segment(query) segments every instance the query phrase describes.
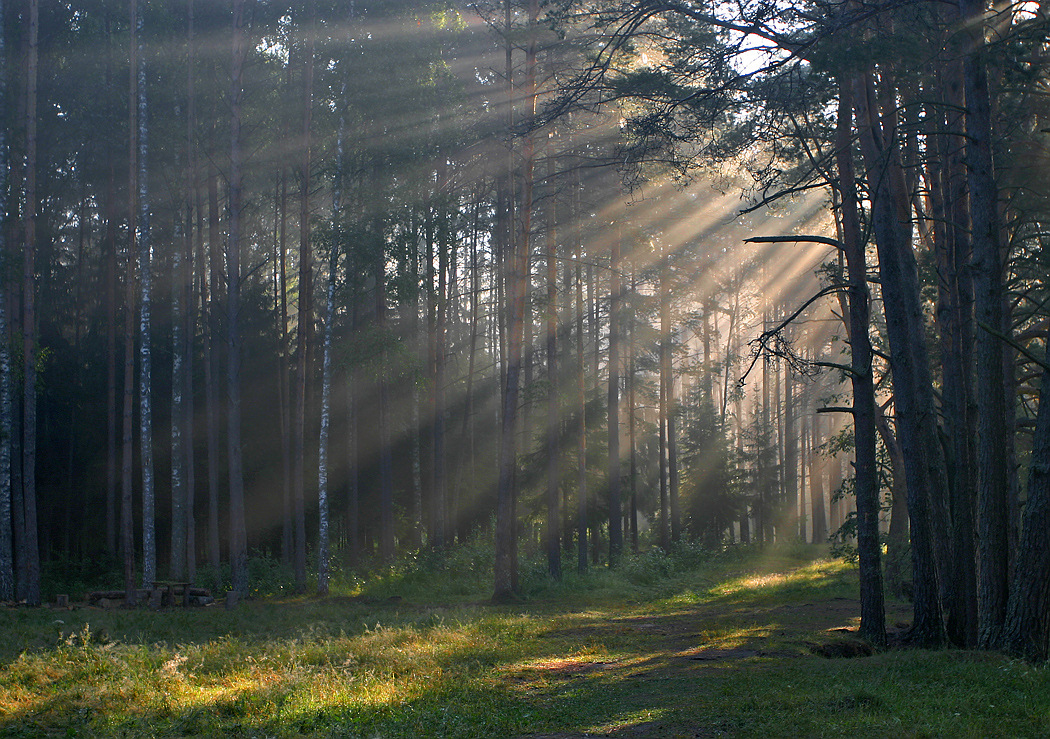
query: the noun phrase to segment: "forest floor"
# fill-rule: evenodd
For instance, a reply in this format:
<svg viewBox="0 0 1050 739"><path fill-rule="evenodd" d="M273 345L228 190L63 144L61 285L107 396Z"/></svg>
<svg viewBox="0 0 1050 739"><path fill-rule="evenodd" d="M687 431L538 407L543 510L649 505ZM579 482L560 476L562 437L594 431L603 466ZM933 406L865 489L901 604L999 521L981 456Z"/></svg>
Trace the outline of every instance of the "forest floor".
<svg viewBox="0 0 1050 739"><path fill-rule="evenodd" d="M127 611L73 605L69 610L12 608L0 611L0 736L493 737L552 739L671 737L1050 737L1050 671L992 653L895 649L876 651L857 637L856 569L838 560L814 557L814 551L788 553L752 550L674 565L648 554L632 559L615 572L600 569L556 583L526 571L530 594L519 604L495 606L474 596L486 577L482 571L459 577L462 561L406 568L368 586L326 598L260 597L227 610L222 607ZM897 631L907 626L911 606L894 601L888 605L888 623Z"/></svg>

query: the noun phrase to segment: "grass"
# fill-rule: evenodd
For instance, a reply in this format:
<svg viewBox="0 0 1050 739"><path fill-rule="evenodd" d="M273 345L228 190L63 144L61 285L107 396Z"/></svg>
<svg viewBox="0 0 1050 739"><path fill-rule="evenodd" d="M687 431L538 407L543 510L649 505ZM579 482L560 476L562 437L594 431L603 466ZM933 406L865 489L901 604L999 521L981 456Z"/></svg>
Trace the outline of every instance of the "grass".
<svg viewBox="0 0 1050 739"><path fill-rule="evenodd" d="M828 737L965 737L1050 735L1050 671L988 652L897 650L847 660L814 655L813 647L851 641L857 611L855 570L840 561L816 558L814 550L737 551L710 557L689 551L631 557L616 571L598 570L552 582L535 563L521 574L527 599L513 607L488 605L484 569L459 569L479 553L462 552L392 569L384 577L327 599L284 597L251 600L228 612L220 607L159 611L10 609L0 615L0 736L480 737ZM908 606L892 603L889 621L907 620Z"/></svg>

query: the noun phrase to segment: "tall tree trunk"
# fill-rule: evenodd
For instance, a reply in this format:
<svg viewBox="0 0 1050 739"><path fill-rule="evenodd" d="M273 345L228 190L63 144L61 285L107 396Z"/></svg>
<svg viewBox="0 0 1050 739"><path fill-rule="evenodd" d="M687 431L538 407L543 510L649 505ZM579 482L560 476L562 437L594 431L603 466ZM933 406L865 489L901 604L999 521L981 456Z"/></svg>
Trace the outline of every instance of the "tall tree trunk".
<svg viewBox="0 0 1050 739"><path fill-rule="evenodd" d="M13 429L12 406L12 379L10 349L7 339L8 327L6 280L1 276L6 273L8 249L6 228L0 223L0 601L12 601L15 596L14 549L12 510L11 465L11 445ZM8 180L9 170L7 128L0 125L0 215L6 216L8 203ZM6 99L7 82L6 50L2 33L0 33L0 100ZM0 0L0 29L5 28L4 2ZM107 487L107 500L110 491Z"/></svg>
<svg viewBox="0 0 1050 739"><path fill-rule="evenodd" d="M857 529L861 592L861 635L876 644L885 643L885 612L878 532L879 494L876 454L875 407L872 360L873 354L868 331L870 321L865 246L858 215L857 193L851 148L851 125L853 106L853 80L844 76L839 79L839 105L836 144L836 157L842 213L841 220L848 281L849 335L851 355L850 379L852 383L855 460L855 489L858 517Z"/></svg>
<svg viewBox="0 0 1050 739"><path fill-rule="evenodd" d="M241 362L240 303L242 284L240 261L243 197L243 158L241 134L242 122L243 69L248 47L245 31L244 0L233 0L233 30L231 72L230 115L229 226L226 257L228 273L227 318L227 395L228 399L227 432L230 514L230 551L232 590L244 597L248 592L247 547L241 433L241 390L240 367Z"/></svg>
<svg viewBox="0 0 1050 739"><path fill-rule="evenodd" d="M610 294L608 376L608 474L609 496L609 538L610 566L616 565L623 551L623 539L621 498L620 422L619 418L620 350L620 328L622 307L621 232L612 239L610 258Z"/></svg>
<svg viewBox="0 0 1050 739"><path fill-rule="evenodd" d="M382 244L381 230L377 223L376 227L376 239L379 244L375 258L375 304L376 326L384 346L382 352L381 365L384 373L378 380L377 401L378 405L377 414L379 445L379 499L379 539L380 557L384 563L392 563L395 553L392 465L392 450L390 429L389 386L386 376L389 359L386 347L386 295L385 256Z"/></svg>
<svg viewBox="0 0 1050 739"><path fill-rule="evenodd" d="M291 391L289 362L290 348L288 327L287 272L287 170L282 166L279 176L278 211L278 235L276 261L277 278L276 285L278 350L278 397L282 468L282 531L281 560L287 567L292 564L294 541L292 500L293 496L292 428L292 421L289 395Z"/></svg>
<svg viewBox="0 0 1050 739"><path fill-rule="evenodd" d="M792 370L789 363L784 361L784 402L783 425L784 430L783 445L784 452L783 461L783 473L784 489L789 518L787 529L791 538L797 538L800 534L800 526L804 526L799 505L798 492L799 488L798 439L796 432L796 399L793 386Z"/></svg>
<svg viewBox="0 0 1050 739"><path fill-rule="evenodd" d="M104 206L106 223L105 240L106 277L107 419L106 494L105 502L106 520L106 551L116 557L119 552L118 527L118 424L117 395L118 379L117 368L118 362L117 333L118 249L116 233L117 225L116 165L117 151L115 146L109 152L108 172ZM104 86L107 91L112 90L112 72L114 51L112 45L105 52ZM108 36L111 31L110 15L106 12L104 18L104 27Z"/></svg>
<svg viewBox="0 0 1050 739"><path fill-rule="evenodd" d="M135 191L135 211L139 280L139 426L142 491L143 566L142 577L143 587L151 589L157 576L154 470L152 439L152 362L151 341L152 281L148 176L148 113L146 89L146 67L141 36L143 23L137 0L132 0L132 15L131 64L133 120L131 140L135 151L133 179L131 186Z"/></svg>
<svg viewBox="0 0 1050 739"><path fill-rule="evenodd" d="M306 588L305 463L306 418L308 414L308 378L312 370L312 356L313 310L312 306L313 274L310 226L311 136L312 121L316 7L314 0L307 3L307 46L303 61L303 105L301 161L299 175L300 197L300 247L299 266L300 270L297 339L298 376L296 389L294 502L295 535L293 564L296 592L303 593Z"/></svg>
<svg viewBox="0 0 1050 739"><path fill-rule="evenodd" d="M976 491L975 448L972 430L975 401L973 394L973 285L970 265L971 239L966 179L962 158L966 147L963 114L965 106L961 62L951 62L942 73L943 100L939 110L930 111L942 128L936 147L928 156L937 156L939 161L928 164L933 247L938 269L938 300L935 314L940 334L942 365L942 407L947 445L953 556L955 563L955 601L948 610L946 624L949 638L959 646L974 647L977 643L977 616L975 530L973 517Z"/></svg>
<svg viewBox="0 0 1050 739"><path fill-rule="evenodd" d="M810 470L809 474L810 490L811 528L812 542L818 544L825 543L828 537L828 532L823 483L823 463L819 448L821 441L821 425L820 416L816 414L812 418L810 430L809 455Z"/></svg>
<svg viewBox="0 0 1050 739"><path fill-rule="evenodd" d="M219 527L220 449L219 435L222 402L218 390L220 378L219 346L221 331L221 316L223 269L220 248L219 212L217 178L215 170L211 168L207 182L209 209L208 237L209 241L209 279L201 282L202 304L207 306L208 320L203 343L205 382L206 430L208 457L208 559L217 590L221 588L221 539Z"/></svg>
<svg viewBox="0 0 1050 739"><path fill-rule="evenodd" d="M118 355L117 340L117 270L118 248L116 236L116 174L113 159L109 164L105 206L106 218L106 278L107 410L106 504L106 551L115 556L119 552L118 537L118 441L117 398L118 377L117 372ZM0 295L0 300L7 299Z"/></svg>
<svg viewBox="0 0 1050 739"><path fill-rule="evenodd" d="M346 382L346 415L347 419L346 448L348 475L345 522L347 545L347 564L351 567L357 567L361 556L360 507L360 498L358 428L358 405L357 390L358 384L356 367L351 366L347 373ZM350 330L354 336L358 330L357 319L358 306L355 300L351 307L352 315Z"/></svg>
<svg viewBox="0 0 1050 739"><path fill-rule="evenodd" d="M588 501L587 468L587 428L584 308L582 258L582 236L576 228L575 243L575 307L576 329L576 383L577 445L577 532L578 546L577 569L581 574L586 572L588 564ZM573 214L579 219L580 210L578 202Z"/></svg>
<svg viewBox="0 0 1050 739"><path fill-rule="evenodd" d="M1003 255L999 237L998 190L994 175L992 156L992 129L987 70L984 58L984 22L985 4L983 0L958 0L969 43L963 66L966 107L966 165L968 176L972 242L976 330L975 334L977 421L977 537L979 646L992 649L999 644L1009 593L1009 464L1013 462L1003 452L1007 449L1006 406L1004 367L1005 346L1000 336L1006 327L1004 321Z"/></svg>
<svg viewBox="0 0 1050 739"><path fill-rule="evenodd" d="M318 595L327 595L329 590L330 565L329 556L328 448L330 420L330 404L332 373L332 342L335 314L335 287L339 255L343 175L343 152L345 128L345 119L341 114L337 132L337 156L332 198L332 213L333 235L329 258L329 269L326 296L322 367L322 387L319 441L318 482L319 523L318 538ZM345 82L340 97L345 97Z"/></svg>
<svg viewBox="0 0 1050 739"><path fill-rule="evenodd" d="M184 395L183 414L179 420L183 428L183 445L185 456L186 555L186 576L189 581L195 581L197 568L196 529L195 509L196 501L195 437L194 430L195 409L193 380L194 374L193 364L195 341L196 311L194 283L194 253L192 207L187 205L187 229L183 267L183 298L185 306L183 336Z"/></svg>
<svg viewBox="0 0 1050 739"><path fill-rule="evenodd" d="M660 268L659 288L660 300L660 395L659 412L663 433L661 448L661 458L664 468L661 472L661 508L666 499L667 522L661 522L661 546L667 552L672 541L677 541L680 535L680 520L678 506L677 459L673 416L675 412L673 367L672 363L671 288L670 255L668 247L664 244Z"/></svg>
<svg viewBox="0 0 1050 739"><path fill-rule="evenodd" d="M446 449L446 351L448 316L455 265L454 241L442 226L443 239L438 240L438 282L434 337L434 366L433 407L431 451L432 456L431 463L433 482L431 490L431 515L434 535L433 548L444 549L450 542L447 511L448 497L448 483ZM446 175L442 170L437 179L439 193L447 186ZM443 204L440 216L444 221L449 217Z"/></svg>
<svg viewBox="0 0 1050 739"><path fill-rule="evenodd" d="M630 331L627 388L628 392L630 481L630 515L629 522L632 551L636 554L639 550L638 511L638 471L636 425L636 331L637 321L633 319L630 322ZM637 283L634 267L632 263L631 274L631 299L632 305L637 304Z"/></svg>
<svg viewBox="0 0 1050 739"><path fill-rule="evenodd" d="M1021 532L1004 624L1001 632L1000 647L1009 653L1037 662L1045 662L1050 656L1050 432L1050 349L1048 349L1046 362L1043 367L1038 410L1033 440L1026 502L1024 508Z"/></svg>
<svg viewBox="0 0 1050 739"><path fill-rule="evenodd" d="M134 368L135 364L134 345L135 273L134 237L129 242L126 254L126 289L124 327L125 342L123 384L122 423L122 449L120 527L126 605L134 605L136 600L134 523L133 510L133 423L134 401Z"/></svg>
<svg viewBox="0 0 1050 739"><path fill-rule="evenodd" d="M25 544L24 551L25 597L28 605L39 605L41 597L40 588L40 567L37 520L36 474L37 416L36 393L36 351L35 278L37 199L36 177L37 163L37 96L39 7L38 0L29 0L29 34L26 85L25 199L23 265L23 392L22 495Z"/></svg>
<svg viewBox="0 0 1050 739"><path fill-rule="evenodd" d="M548 196L546 246L546 279L547 302L545 310L546 324L546 378L547 382L546 417L546 503L547 507L546 526L546 543L548 571L553 578L560 580L562 576L559 489L561 466L559 435L561 424L559 404L560 396L557 337L558 333L557 242L557 209L553 189L550 185L554 180L555 168L555 156L550 138L548 138L547 159Z"/></svg>
<svg viewBox="0 0 1050 739"><path fill-rule="evenodd" d="M136 163L137 149L135 138L135 97L131 96L129 106L129 169L128 173L129 193L128 228L129 236L126 254L124 337L124 358L122 424L122 461L120 527L125 593L125 604L134 606L136 602L134 520L133 509L133 466L134 460L133 437L135 342L134 322L136 299L136 230L134 225L137 217L137 189L133 186L137 173ZM137 76L131 71L131 89L133 90Z"/></svg>
<svg viewBox="0 0 1050 739"><path fill-rule="evenodd" d="M185 379L182 302L183 296L179 281L183 270L181 244L175 243L173 251L172 287L171 291L172 343L171 424L170 428L171 456L171 504L169 574L173 580L183 581L185 574L187 512L186 508L185 469L185 456L182 421L185 413L184 402ZM182 238L192 238L189 234L182 234L180 225L175 228L175 242ZM177 224L181 223L177 207L173 213Z"/></svg>
<svg viewBox="0 0 1050 739"><path fill-rule="evenodd" d="M506 380L503 393L501 427L499 447L497 492L494 600L502 600L514 595L517 571L515 471L516 467L518 407L523 356L525 314L527 295L534 159L534 138L531 131L525 137L523 149L523 188L520 231L516 233L513 215L508 221L509 271L506 282L506 298L508 310L507 330ZM536 46L534 28L538 6L537 0L530 0L527 70L527 96L530 115L536 110L535 61ZM510 86L511 98L508 102L508 117L513 123L513 94ZM510 0L506 3L506 18L508 31L510 27ZM511 47L508 39L507 53L508 69L510 69Z"/></svg>
<svg viewBox="0 0 1050 739"><path fill-rule="evenodd" d="M318 542L318 595L328 595L330 570L329 551L328 452L332 363L332 341L335 313L335 286L338 263L338 239L333 239L329 257L329 272L327 284L322 359L322 379L318 471L318 495L319 517ZM337 207L333 213L338 214Z"/></svg>
<svg viewBox="0 0 1050 739"><path fill-rule="evenodd" d="M902 448L905 457L911 524L914 583L914 616L910 637L916 644L933 645L944 641L942 602L950 602L950 586L943 570L950 565L942 549L947 542L945 471L935 425L936 420L925 340L917 268L910 237L911 227L905 209L909 207L891 136L878 121L874 99L874 73L871 69L859 78L855 103L862 152L870 174L872 197L872 214L890 348L895 400Z"/></svg>

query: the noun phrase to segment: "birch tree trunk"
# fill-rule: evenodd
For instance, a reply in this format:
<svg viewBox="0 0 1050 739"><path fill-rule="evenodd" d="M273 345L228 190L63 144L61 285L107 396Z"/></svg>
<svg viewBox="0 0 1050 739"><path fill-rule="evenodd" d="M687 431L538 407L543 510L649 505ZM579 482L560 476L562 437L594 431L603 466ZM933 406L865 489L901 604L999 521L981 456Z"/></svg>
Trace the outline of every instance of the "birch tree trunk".
<svg viewBox="0 0 1050 739"><path fill-rule="evenodd" d="M133 606L136 602L134 521L133 508L133 433L134 399L135 337L134 321L136 301L136 276L137 230L134 225L137 218L137 188L134 184L137 177L137 155L136 94L137 77L134 63L131 67L129 86L129 159L128 180L129 184L128 221L129 238L126 254L124 337L125 347L123 385L122 427L121 532L121 546L123 553L123 568L126 605ZM132 29L136 26L134 15L137 11L136 2L132 0ZM131 59L137 54L134 41L131 45Z"/></svg>
<svg viewBox="0 0 1050 739"><path fill-rule="evenodd" d="M318 543L318 595L328 595L330 574L329 535L328 464L328 448L330 421L330 406L332 363L332 341L335 312L334 294L338 261L338 239L333 239L329 260L329 272L327 284L322 362L322 378L318 470L318 494L319 516Z"/></svg>
<svg viewBox="0 0 1050 739"><path fill-rule="evenodd" d="M333 235L329 258L329 269L326 296L324 334L323 341L321 412L319 439L318 478L319 527L318 534L318 594L323 596L329 593L330 561L328 479L328 450L330 419L330 404L332 373L332 342L335 313L335 287L339 254L343 174L343 139L345 131L345 119L341 114L337 134L337 154L335 178L332 199L332 211ZM341 98L345 97L345 82L341 91Z"/></svg>
<svg viewBox="0 0 1050 739"><path fill-rule="evenodd" d="M219 519L219 475L221 462L219 435L222 403L218 390L219 376L221 372L219 357L219 344L221 332L220 314L222 297L223 268L219 244L220 238L218 193L216 173L213 168L209 173L207 184L209 207L208 239L209 243L209 279L201 282L202 306L207 306L208 324L204 333L203 349L206 415L206 431L208 456L208 561L211 568L216 590L221 589L221 543Z"/></svg>

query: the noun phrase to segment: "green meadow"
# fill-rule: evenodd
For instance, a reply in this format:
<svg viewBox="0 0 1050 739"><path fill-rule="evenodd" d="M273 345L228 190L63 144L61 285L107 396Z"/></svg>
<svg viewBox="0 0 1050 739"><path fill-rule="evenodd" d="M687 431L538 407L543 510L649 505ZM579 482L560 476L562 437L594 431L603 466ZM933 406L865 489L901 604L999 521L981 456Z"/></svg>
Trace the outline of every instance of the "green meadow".
<svg viewBox="0 0 1050 739"><path fill-rule="evenodd" d="M857 576L853 566L806 547L761 550L742 548L713 556L694 551L628 556L617 569L598 568L554 582L536 562L522 571L522 601L498 606L488 603L489 566L478 547L401 565L365 582L343 576L329 598L261 594L228 610L221 605L185 609L9 608L0 613L0 735L7 737L100 736L373 737L932 737L1050 737L1050 671L988 652L913 650L898 646L877 653L857 638ZM889 624L903 631L911 611L908 603L890 603Z"/></svg>

